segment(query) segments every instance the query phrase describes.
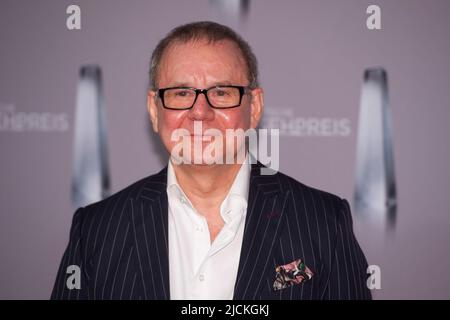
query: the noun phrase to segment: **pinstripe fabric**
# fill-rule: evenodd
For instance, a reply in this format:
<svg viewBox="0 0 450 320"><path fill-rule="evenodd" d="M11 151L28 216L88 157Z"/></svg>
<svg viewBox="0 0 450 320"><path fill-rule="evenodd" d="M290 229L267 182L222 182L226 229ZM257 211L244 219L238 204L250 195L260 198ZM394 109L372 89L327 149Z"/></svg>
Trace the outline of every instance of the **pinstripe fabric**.
<svg viewBox="0 0 450 320"><path fill-rule="evenodd" d="M260 175L261 163L252 166L246 223L233 299L370 299L371 295L366 285L367 262L353 234L351 214L348 202L328 193L308 187L281 173L269 176ZM74 214L68 246L61 261L51 298L56 299L169 299L168 220L168 204L166 191L167 167L158 173L143 179L104 200L77 210ZM272 289L276 266L288 263L298 258L302 259L315 274L310 281L278 291ZM69 265L78 265L81 269L81 289L69 290L65 284L69 275L66 271Z"/></svg>

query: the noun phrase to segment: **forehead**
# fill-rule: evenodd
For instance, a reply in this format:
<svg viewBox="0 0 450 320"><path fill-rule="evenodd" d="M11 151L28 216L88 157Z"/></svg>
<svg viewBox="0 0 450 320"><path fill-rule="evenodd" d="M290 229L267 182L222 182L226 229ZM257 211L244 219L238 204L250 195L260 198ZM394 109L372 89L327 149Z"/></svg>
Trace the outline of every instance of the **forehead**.
<svg viewBox="0 0 450 320"><path fill-rule="evenodd" d="M176 42L170 45L165 51L161 60L159 68L159 81L160 85L177 84L183 83L195 85L200 83L207 84L213 84L213 82L233 82L236 84L246 84L247 76L247 66L240 50L236 44L230 40L226 40L214 42L208 42L205 40L197 40L184 43Z"/></svg>

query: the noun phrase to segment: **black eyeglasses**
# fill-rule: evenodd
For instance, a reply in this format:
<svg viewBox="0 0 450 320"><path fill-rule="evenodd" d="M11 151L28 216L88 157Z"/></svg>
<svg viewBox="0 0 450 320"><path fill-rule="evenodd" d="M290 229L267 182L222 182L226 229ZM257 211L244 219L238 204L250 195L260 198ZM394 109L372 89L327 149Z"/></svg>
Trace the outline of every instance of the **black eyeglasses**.
<svg viewBox="0 0 450 320"><path fill-rule="evenodd" d="M199 94L204 94L208 103L212 108L223 109L234 108L240 106L244 94L250 87L240 86L233 86L216 86L205 89L199 89L188 87L174 87L158 89L157 93L160 98L164 108L174 110L185 110L193 108Z"/></svg>

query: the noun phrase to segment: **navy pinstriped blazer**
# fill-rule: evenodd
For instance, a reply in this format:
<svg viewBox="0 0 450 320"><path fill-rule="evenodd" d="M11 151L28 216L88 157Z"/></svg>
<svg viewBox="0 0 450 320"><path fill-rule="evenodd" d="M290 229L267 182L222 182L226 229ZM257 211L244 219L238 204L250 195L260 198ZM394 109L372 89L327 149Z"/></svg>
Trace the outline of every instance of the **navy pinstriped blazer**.
<svg viewBox="0 0 450 320"><path fill-rule="evenodd" d="M262 164L252 165L247 215L234 295L234 299L372 299L366 284L367 274L367 262L353 234L351 215L348 202L336 196L304 185L281 173L273 175L260 175ZM168 203L166 191L167 167L158 173L143 179L104 200L79 209L74 214L69 243L61 262L51 297L53 299L170 299L168 247ZM311 280L279 290L273 290L273 284L276 275L275 266L286 264L299 258L315 273ZM79 265L81 273L81 289L68 289L66 282L71 273L66 270L69 265Z"/></svg>

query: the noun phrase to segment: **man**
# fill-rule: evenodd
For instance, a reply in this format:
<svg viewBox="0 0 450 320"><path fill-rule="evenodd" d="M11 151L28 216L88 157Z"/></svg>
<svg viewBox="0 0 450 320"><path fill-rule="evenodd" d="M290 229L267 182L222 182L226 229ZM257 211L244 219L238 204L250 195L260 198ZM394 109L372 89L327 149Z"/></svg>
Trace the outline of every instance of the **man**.
<svg viewBox="0 0 450 320"><path fill-rule="evenodd" d="M350 210L347 202L334 195L308 187L281 173L262 174L263 164L252 164L247 142L237 139L238 143L228 145L224 138L227 130L253 130L257 128L263 109L263 92L258 84L256 59L249 45L229 28L212 22L197 22L175 28L158 45L152 55L148 96L148 109L152 125L170 154L169 165L155 175L143 179L102 201L77 210L74 216L68 247L63 257L52 295L53 299L370 299L371 295L366 285L367 262L353 234ZM73 288L74 274L66 271L69 266L79 266L79 284ZM214 145L212 153L195 153ZM220 161L231 154L232 163ZM237 161L242 149L244 161Z"/></svg>

